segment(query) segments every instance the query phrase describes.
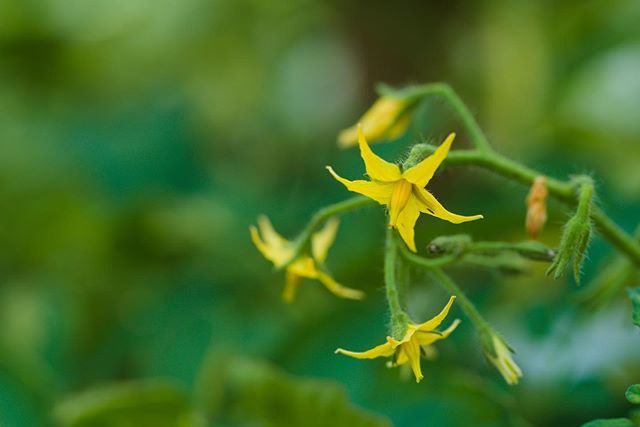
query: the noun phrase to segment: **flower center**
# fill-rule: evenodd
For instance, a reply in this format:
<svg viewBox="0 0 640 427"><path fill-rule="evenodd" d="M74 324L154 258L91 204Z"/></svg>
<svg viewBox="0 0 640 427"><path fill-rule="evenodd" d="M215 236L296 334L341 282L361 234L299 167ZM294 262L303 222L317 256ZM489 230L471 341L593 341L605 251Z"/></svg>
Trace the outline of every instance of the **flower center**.
<svg viewBox="0 0 640 427"><path fill-rule="evenodd" d="M395 185L393 189L389 203L389 227L395 228L398 217L400 213L406 205L412 192L412 184L404 179L400 179Z"/></svg>

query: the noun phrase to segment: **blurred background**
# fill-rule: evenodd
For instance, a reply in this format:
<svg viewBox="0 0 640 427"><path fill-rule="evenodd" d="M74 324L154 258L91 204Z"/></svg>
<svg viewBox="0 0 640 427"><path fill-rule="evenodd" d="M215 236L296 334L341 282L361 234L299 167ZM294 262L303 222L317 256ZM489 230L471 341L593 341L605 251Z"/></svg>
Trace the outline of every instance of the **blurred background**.
<svg viewBox="0 0 640 427"><path fill-rule="evenodd" d="M422 363L426 379L418 385L380 360L359 361L332 354L337 346L361 351L383 342L387 324L381 267L385 212L379 208L367 208L345 215L328 263L338 281L368 293L364 302L338 300L315 282L304 282L293 305L280 302L283 279L250 243L248 228L264 212L284 236L293 237L317 208L351 196L323 170L329 163L345 177L355 178L364 172L357 150L338 151L334 140L339 130L354 123L375 99L374 83L405 84L448 81L469 105L498 151L560 178L589 171L597 181L600 203L629 233L639 224L640 208L640 3L622 0L513 2L232 0L2 0L0 8L0 426L427 426L574 426L594 418L625 416L629 410L623 392L640 374L640 338L630 322L630 307L623 292L615 292L603 304L578 304L580 291L570 279L554 281L543 275L545 265L532 265L530 274L514 277L468 269L453 272L470 297L513 345L525 378L512 388L484 360L470 322L465 321L452 337L440 344L438 360ZM485 215L486 220L458 226L423 217L417 225L418 249L441 234L469 233L478 239L523 240L526 189L479 170L450 168L434 179L430 188L453 212ZM388 160L403 155L414 140L439 140L451 130L458 132L457 148L469 146L465 132L444 104L436 99L423 103L418 117L402 140L374 148ZM416 273L411 290L411 314L417 319L431 318L449 297ZM596 237L584 273L585 285L614 260L611 248ZM549 223L540 240L554 246L570 211L551 202Z"/></svg>

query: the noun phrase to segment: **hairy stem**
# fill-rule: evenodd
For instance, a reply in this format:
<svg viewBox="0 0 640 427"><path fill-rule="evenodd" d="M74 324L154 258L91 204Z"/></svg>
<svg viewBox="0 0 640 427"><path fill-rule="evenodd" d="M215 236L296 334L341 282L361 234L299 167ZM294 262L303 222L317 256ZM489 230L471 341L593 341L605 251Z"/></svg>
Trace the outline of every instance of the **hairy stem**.
<svg viewBox="0 0 640 427"><path fill-rule="evenodd" d="M433 83L415 87L415 94L422 97L433 95L439 96L446 101L458 116L464 126L468 131L472 142L477 149L482 152L490 152L492 149L483 131L466 105L453 89L447 83Z"/></svg>
<svg viewBox="0 0 640 427"><path fill-rule="evenodd" d="M322 208L316 212L296 240L295 247L291 257L288 262L281 266L279 270L285 268L293 262L308 247L312 235L325 221L334 216L365 206L376 203L372 199L362 196L357 196Z"/></svg>
<svg viewBox="0 0 640 427"><path fill-rule="evenodd" d="M480 167L527 186L531 185L536 177L544 174L522 165L495 152L482 152L478 150L454 150L449 153L444 165L467 165ZM597 207L593 207L591 217L601 235L616 248L627 255L635 265L640 266L640 245L614 222L607 214ZM570 183L547 177L547 187L550 194L557 199L574 206L578 203L575 195L575 186ZM424 152L424 157L433 153L437 147L426 144L420 144Z"/></svg>
<svg viewBox="0 0 640 427"><path fill-rule="evenodd" d="M385 249L384 274L386 295L390 311L391 334L396 340L401 340L405 334L409 319L407 314L402 308L400 302L400 297L397 282L397 257L398 251L392 228L388 228L387 231Z"/></svg>

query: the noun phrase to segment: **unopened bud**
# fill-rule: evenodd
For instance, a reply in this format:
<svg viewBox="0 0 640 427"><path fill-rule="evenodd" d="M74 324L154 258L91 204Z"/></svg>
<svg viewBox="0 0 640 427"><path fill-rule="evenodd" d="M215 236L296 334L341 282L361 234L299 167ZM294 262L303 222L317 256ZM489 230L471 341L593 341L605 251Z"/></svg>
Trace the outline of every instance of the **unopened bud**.
<svg viewBox="0 0 640 427"><path fill-rule="evenodd" d="M446 254L460 255L469 250L472 244L471 236L464 234L459 235L441 236L436 238L431 241L427 248L431 254L437 254L441 255Z"/></svg>
<svg viewBox="0 0 640 427"><path fill-rule="evenodd" d="M578 285L580 281L580 269L590 242L592 225L590 218L591 207L594 189L592 181L587 177L580 177L578 182L580 187L576 212L572 218L565 225L563 231L557 256L547 271L547 275L552 273L557 280L564 272L569 263L573 260L574 279Z"/></svg>
<svg viewBox="0 0 640 427"><path fill-rule="evenodd" d="M548 194L546 186L546 180L544 176L539 176L535 178L526 200L527 205L526 226L527 233L531 238L536 239L538 235L543 229L547 219L546 199Z"/></svg>

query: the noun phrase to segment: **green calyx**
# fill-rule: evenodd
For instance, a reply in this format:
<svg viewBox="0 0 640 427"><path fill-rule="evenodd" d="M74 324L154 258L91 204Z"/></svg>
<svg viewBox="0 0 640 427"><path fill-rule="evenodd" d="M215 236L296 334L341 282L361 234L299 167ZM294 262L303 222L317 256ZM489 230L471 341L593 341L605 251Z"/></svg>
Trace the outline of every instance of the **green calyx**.
<svg viewBox="0 0 640 427"><path fill-rule="evenodd" d="M578 188L578 205L574 216L565 224L562 235L558 253L552 264L548 269L546 273L548 275L553 273L555 279L560 278L572 260L575 283L580 283L580 276L581 268L590 240L592 233L591 213L594 193L594 185L590 177L582 176L575 179L575 182Z"/></svg>

